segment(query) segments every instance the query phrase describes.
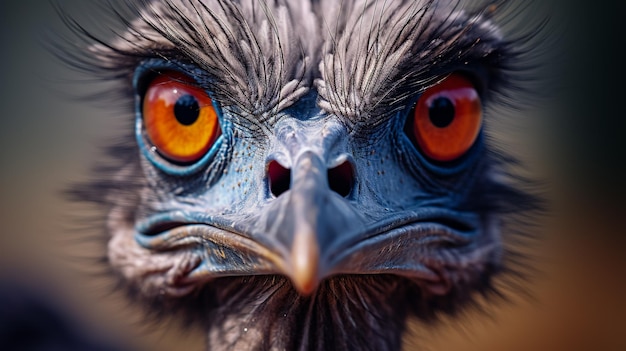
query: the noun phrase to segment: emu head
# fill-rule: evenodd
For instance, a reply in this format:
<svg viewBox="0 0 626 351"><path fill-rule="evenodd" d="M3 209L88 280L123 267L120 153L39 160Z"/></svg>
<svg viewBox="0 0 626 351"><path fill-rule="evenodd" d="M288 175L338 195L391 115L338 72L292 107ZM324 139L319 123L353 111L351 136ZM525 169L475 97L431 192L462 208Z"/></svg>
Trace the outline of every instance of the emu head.
<svg viewBox="0 0 626 351"><path fill-rule="evenodd" d="M112 149L117 161L100 174L101 179L78 191L88 200L103 203L107 207L108 260L133 292L165 309L175 305L202 316L208 332L209 349L398 349L408 316L428 317L437 310L452 311L470 299L474 291L489 291L492 275L502 270L502 215L527 205L528 197L508 184L502 170L503 156L495 151L486 131L493 105L511 82L517 56L513 43L506 41L491 20L501 7L488 3L469 9L455 1L398 1L178 0L174 1L129 1L120 18L127 28L116 40L90 45L90 57L76 60L94 74L120 83L128 97L129 142Z"/></svg>

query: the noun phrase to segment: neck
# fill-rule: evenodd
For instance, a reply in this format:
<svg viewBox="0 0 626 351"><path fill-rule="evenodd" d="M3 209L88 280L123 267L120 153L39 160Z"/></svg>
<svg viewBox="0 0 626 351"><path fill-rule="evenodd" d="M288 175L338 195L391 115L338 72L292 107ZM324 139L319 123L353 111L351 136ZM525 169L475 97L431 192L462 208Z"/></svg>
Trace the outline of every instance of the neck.
<svg viewBox="0 0 626 351"><path fill-rule="evenodd" d="M209 350L260 350L273 349L304 350L361 349L384 350L399 350L408 308L402 301L406 301L406 290L398 279L390 276L346 276L333 278L324 282L311 296L303 297L294 290L288 280L281 277L251 277L226 279L214 282L218 292L214 293L215 305L210 317Z"/></svg>

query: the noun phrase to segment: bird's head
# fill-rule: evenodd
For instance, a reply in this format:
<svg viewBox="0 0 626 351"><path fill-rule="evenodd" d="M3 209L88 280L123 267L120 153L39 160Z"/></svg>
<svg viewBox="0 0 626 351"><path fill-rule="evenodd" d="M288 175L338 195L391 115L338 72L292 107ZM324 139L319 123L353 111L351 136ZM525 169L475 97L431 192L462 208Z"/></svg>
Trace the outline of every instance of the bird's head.
<svg viewBox="0 0 626 351"><path fill-rule="evenodd" d="M503 256L501 215L528 199L508 184L486 132L491 104L507 83L516 52L489 20L498 7L492 4L467 12L455 1L273 1L179 0L170 2L127 2L135 18L127 23L126 33L113 41L91 45L91 71L116 80L133 96L128 115L133 122L133 142L116 150L116 168L87 192L108 206L108 261L133 289L149 299L196 301L191 307L207 316L211 347L310 348L368 346L378 350L398 348L406 315L426 315L435 308L452 309L477 290L488 289L491 275L500 270Z"/></svg>

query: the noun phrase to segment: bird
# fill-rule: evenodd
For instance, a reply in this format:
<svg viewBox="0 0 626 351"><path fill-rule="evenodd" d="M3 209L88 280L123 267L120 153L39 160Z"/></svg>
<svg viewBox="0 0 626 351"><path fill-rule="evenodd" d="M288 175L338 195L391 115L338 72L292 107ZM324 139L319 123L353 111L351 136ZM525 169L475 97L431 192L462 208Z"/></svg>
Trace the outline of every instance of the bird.
<svg viewBox="0 0 626 351"><path fill-rule="evenodd" d="M442 313L453 314L472 304L478 294L498 294L493 278L507 271L506 220L508 215L533 212L537 199L507 173L506 166L515 161L490 133L489 127L497 106L514 102L517 80L523 72L523 36L507 39L496 19L509 8L507 1L381 0L174 0L170 1L126 0L109 7L113 38L102 38L68 15L63 18L76 34L80 51L63 51L64 60L90 76L111 83L105 87L126 122L120 143L110 147L110 162L98 166L92 181L72 187L74 200L99 204L103 213L107 263L131 295L160 314L183 313L204 327L209 350L400 350L409 318L432 319Z"/></svg>

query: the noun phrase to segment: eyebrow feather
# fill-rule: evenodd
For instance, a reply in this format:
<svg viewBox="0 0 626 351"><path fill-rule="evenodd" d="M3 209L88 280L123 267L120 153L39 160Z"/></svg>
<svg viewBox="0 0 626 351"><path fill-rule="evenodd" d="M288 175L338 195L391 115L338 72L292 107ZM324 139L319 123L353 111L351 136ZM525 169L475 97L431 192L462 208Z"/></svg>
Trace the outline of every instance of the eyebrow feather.
<svg viewBox="0 0 626 351"><path fill-rule="evenodd" d="M490 62L491 57L509 55L495 26L491 25L488 18L482 15L487 4L475 12L465 11L460 1L443 2L434 0L414 1L398 1L389 6L388 2L363 0L354 4L351 12L342 14L345 18L337 23L344 26L339 31L339 37L332 36L326 43L325 55L321 65L322 77L316 80L316 86L320 95L320 106L329 113L343 115L353 127L360 125L375 126L381 124L390 116L407 106L422 90L435 83L453 70L468 64L483 64L491 66L494 72L498 72L497 62ZM363 25L365 20L371 25Z"/></svg>

